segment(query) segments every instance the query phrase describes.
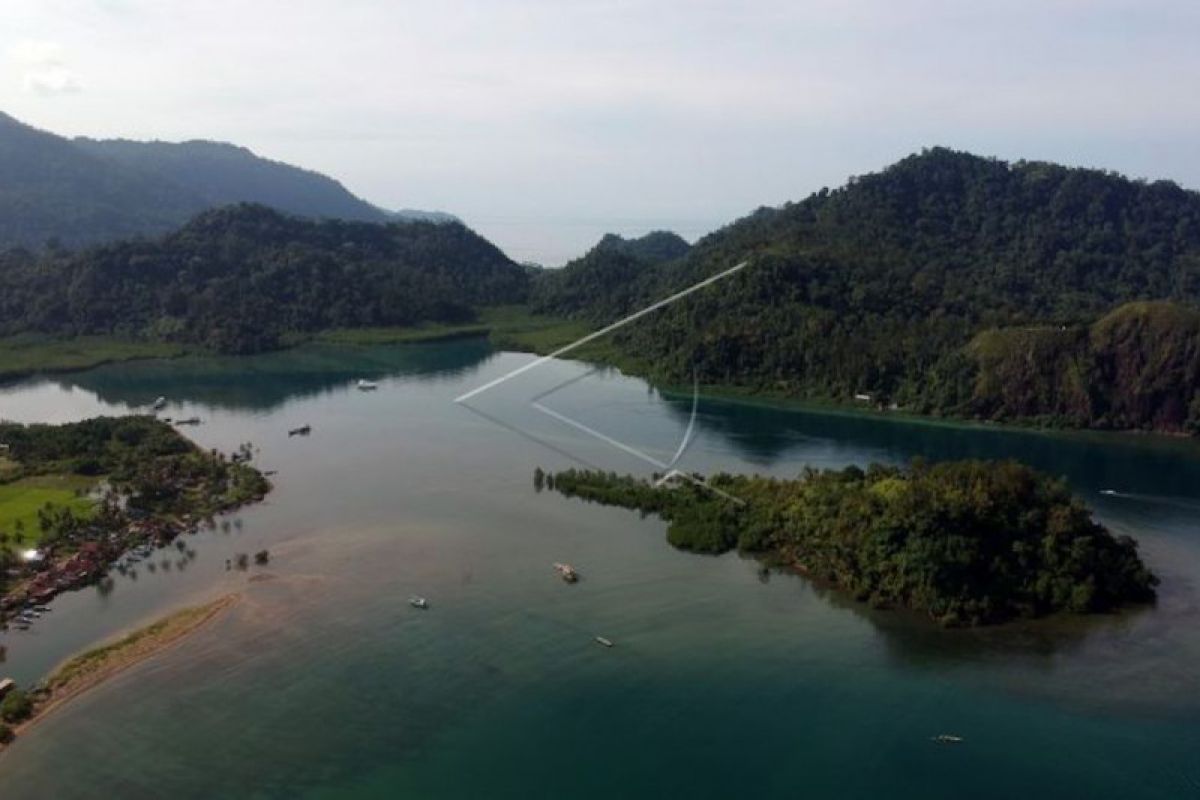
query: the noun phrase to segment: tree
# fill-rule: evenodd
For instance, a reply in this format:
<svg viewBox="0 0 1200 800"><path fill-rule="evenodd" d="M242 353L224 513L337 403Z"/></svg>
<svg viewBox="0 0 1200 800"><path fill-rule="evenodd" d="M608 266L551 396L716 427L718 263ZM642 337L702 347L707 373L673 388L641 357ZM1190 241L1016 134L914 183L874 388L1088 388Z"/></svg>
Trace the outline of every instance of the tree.
<svg viewBox="0 0 1200 800"><path fill-rule="evenodd" d="M0 705L0 719L8 723L18 723L29 718L33 710L33 702L27 693L19 689L12 689L4 698Z"/></svg>

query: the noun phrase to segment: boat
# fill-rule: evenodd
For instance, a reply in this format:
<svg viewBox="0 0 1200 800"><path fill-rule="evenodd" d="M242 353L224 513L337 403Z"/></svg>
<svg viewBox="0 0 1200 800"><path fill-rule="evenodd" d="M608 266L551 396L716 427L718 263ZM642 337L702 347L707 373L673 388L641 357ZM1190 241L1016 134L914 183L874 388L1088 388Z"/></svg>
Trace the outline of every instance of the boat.
<svg viewBox="0 0 1200 800"><path fill-rule="evenodd" d="M936 743L943 744L958 744L964 742L964 738L960 736L948 734L940 734L930 738Z"/></svg>
<svg viewBox="0 0 1200 800"><path fill-rule="evenodd" d="M151 406L153 410L157 411L162 409L166 407L168 401L165 396L160 396L154 400Z"/></svg>
<svg viewBox="0 0 1200 800"><path fill-rule="evenodd" d="M1116 490L1110 489L1103 489L1099 492L1101 495L1114 496L1118 494Z"/></svg>
<svg viewBox="0 0 1200 800"><path fill-rule="evenodd" d="M560 563L556 562L553 566L563 580L568 583L578 582L579 576L576 570L570 564Z"/></svg>
<svg viewBox="0 0 1200 800"><path fill-rule="evenodd" d="M415 608L423 610L427 610L429 606L427 599L423 597L414 595L409 598L409 604Z"/></svg>
<svg viewBox="0 0 1200 800"><path fill-rule="evenodd" d="M613 642L605 637L597 635L594 640L599 644L607 648L610 648L614 646Z"/></svg>
<svg viewBox="0 0 1200 800"><path fill-rule="evenodd" d="M378 384L374 382L364 379L359 379L356 384L356 388L361 391L370 391L378 389Z"/></svg>
<svg viewBox="0 0 1200 800"><path fill-rule="evenodd" d="M287 432L289 437L298 435L303 436L308 436L311 432L311 426L306 424L297 428L291 429Z"/></svg>
<svg viewBox="0 0 1200 800"><path fill-rule="evenodd" d="M193 425L199 425L201 422L201 418L193 416L189 418L177 420L173 423L178 426Z"/></svg>

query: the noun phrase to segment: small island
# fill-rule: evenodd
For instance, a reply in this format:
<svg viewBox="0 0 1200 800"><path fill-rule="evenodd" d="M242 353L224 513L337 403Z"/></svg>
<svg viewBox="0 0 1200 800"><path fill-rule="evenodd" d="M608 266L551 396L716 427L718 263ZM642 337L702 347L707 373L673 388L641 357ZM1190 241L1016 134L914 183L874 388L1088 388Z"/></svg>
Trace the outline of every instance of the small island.
<svg viewBox="0 0 1200 800"><path fill-rule="evenodd" d="M0 422L0 625L28 626L40 607L62 591L93 583L104 587L108 572L130 551L147 553L172 541L185 532L193 532L212 516L261 499L272 488L265 476L251 465L252 448L245 444L233 455L203 450L163 421L150 416L101 417L63 425L24 425Z"/></svg>
<svg viewBox="0 0 1200 800"><path fill-rule="evenodd" d="M774 566L788 567L830 584L875 607L906 608L922 612L943 626L976 626L1059 613L1099 613L1153 601L1158 580L1142 562L1134 539L1110 534L1070 492L1064 482L1012 461L964 461L929 464L918 461L905 468L879 465L831 470L806 469L797 479L718 474L707 481L719 494L685 476L653 481L595 471L535 472L534 483L572 497L654 513L668 521L667 539L677 548L704 553L722 553L735 548Z"/></svg>

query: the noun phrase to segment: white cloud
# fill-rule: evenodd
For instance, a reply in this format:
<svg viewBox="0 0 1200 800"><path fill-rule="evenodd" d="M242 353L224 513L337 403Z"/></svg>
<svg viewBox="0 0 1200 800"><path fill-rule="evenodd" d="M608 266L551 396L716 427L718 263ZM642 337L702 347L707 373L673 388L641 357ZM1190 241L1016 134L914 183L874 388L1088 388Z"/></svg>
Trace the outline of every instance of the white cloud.
<svg viewBox="0 0 1200 800"><path fill-rule="evenodd" d="M40 40L22 40L9 47L7 51L8 57L20 64L28 66L54 66L63 64L63 46L56 42Z"/></svg>
<svg viewBox="0 0 1200 800"><path fill-rule="evenodd" d="M27 92L47 96L73 93L81 90L82 86L78 76L67 66L62 45L56 42L43 40L22 40L9 47L6 52L8 59L16 65L20 74L22 88Z"/></svg>
<svg viewBox="0 0 1200 800"><path fill-rule="evenodd" d="M23 87L25 91L43 95L52 95L73 93L81 90L82 86L74 73L63 67L53 67L43 70L26 72L23 78Z"/></svg>

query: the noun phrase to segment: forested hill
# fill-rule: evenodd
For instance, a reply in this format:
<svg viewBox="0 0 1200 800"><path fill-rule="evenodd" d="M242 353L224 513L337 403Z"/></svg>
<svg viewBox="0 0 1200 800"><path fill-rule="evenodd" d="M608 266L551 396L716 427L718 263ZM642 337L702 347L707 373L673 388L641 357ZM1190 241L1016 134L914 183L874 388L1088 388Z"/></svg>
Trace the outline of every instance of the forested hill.
<svg viewBox="0 0 1200 800"><path fill-rule="evenodd" d="M616 341L658 378L685 382L695 369L701 381L798 396L846 399L862 394L909 410L1003 419L1028 418L1087 425L1175 430L1200 426L1200 349L1190 311L1163 304L1135 305L1096 329L1099 320L1130 301L1200 302L1200 196L1168 182L1144 183L1104 172L1029 162L1012 164L939 148L906 158L890 168L777 209L763 209L699 241L684 258L639 271L635 286L615 294L595 294L580 314L606 320L751 257L751 266L731 279L622 332ZM984 348L986 331L1037 328L1039 344L1006 333ZM1016 377L1023 358L1054 374L1023 382ZM1067 385L1076 393L1065 404L1057 393ZM1156 365L1170 365L1171 373L1153 377Z"/></svg>
<svg viewBox="0 0 1200 800"><path fill-rule="evenodd" d="M531 303L534 310L543 313L574 315L600 306L625 307L636 295L637 283L650 266L680 258L689 253L690 245L674 232L655 231L631 240L614 234L607 234L583 256L556 270L548 270L540 274L534 285Z"/></svg>
<svg viewBox="0 0 1200 800"><path fill-rule="evenodd" d="M244 148L225 143L200 141L178 143L117 140L69 139L33 128L0 112L0 250L16 246L39 248L52 241L70 247L121 239L134 235L156 235L173 230L201 211L242 202L257 202L288 213L311 217L383 222L398 218L427 218L433 221L453 221L449 215L426 212L386 212L361 199L327 176L261 157Z"/></svg>
<svg viewBox="0 0 1200 800"><path fill-rule="evenodd" d="M328 220L319 222L284 215L261 206L243 205L204 213L180 230L165 237L99 246L78 254L10 252L0 262L0 336L32 331L59 335L110 334L198 344L225 352L248 352L276 347L289 336L338 327L406 325L425 321L458 322L472 318L476 306L523 301L527 291L528 274L490 243L459 223L406 222L383 225Z"/></svg>

